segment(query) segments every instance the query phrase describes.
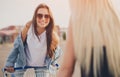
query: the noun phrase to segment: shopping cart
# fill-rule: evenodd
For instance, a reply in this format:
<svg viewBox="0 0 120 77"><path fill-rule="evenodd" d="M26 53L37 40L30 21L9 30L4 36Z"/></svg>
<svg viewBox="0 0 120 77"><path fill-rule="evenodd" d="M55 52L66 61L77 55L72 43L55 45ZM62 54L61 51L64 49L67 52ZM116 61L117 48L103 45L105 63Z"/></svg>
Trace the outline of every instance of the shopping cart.
<svg viewBox="0 0 120 77"><path fill-rule="evenodd" d="M14 68L15 72L11 73L6 71L6 69L4 68L2 69L3 75L3 77L17 77L17 75L24 75L21 77L36 77L37 74L37 77L56 77L56 74L54 74L50 73L50 71L46 69L48 68L44 69L41 69L45 67L37 67L29 66L25 66L27 67L22 68L24 67L20 67ZM35 70L36 69L38 70ZM24 70L24 71L23 72L23 70Z"/></svg>

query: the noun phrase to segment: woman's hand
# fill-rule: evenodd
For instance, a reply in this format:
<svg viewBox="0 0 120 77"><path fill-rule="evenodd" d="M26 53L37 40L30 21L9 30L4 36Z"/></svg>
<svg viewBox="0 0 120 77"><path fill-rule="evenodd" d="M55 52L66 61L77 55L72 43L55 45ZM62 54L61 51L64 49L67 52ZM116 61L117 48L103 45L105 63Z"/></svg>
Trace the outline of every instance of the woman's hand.
<svg viewBox="0 0 120 77"><path fill-rule="evenodd" d="M7 67L5 67L5 70L8 72L13 73L15 71L13 67L11 66Z"/></svg>
<svg viewBox="0 0 120 77"><path fill-rule="evenodd" d="M21 37L22 35L22 41L24 42L26 38L27 34L28 31L32 23L32 21L31 21L27 22L27 23L23 29L21 35L22 33Z"/></svg>

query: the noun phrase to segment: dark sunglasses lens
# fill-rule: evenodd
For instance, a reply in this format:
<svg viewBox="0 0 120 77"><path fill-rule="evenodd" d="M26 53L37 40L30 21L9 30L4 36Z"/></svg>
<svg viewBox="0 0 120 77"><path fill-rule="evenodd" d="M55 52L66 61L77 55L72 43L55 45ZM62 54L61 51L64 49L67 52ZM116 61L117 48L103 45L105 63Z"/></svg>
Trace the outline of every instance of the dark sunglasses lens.
<svg viewBox="0 0 120 77"><path fill-rule="evenodd" d="M44 15L44 18L48 19L49 17L50 19L50 16L46 14L45 15L41 14L37 14L37 17L40 19L42 19Z"/></svg>
<svg viewBox="0 0 120 77"><path fill-rule="evenodd" d="M43 16L46 18L47 18L51 17L48 15Z"/></svg>
<svg viewBox="0 0 120 77"><path fill-rule="evenodd" d="M40 20L43 16L42 14L37 14L37 16Z"/></svg>

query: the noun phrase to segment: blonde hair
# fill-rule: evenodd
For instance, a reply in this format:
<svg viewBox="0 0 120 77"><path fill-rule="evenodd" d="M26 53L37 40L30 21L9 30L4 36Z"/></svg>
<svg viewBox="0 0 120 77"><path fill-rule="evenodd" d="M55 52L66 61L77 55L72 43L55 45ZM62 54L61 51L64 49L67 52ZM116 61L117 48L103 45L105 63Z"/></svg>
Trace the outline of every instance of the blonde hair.
<svg viewBox="0 0 120 77"><path fill-rule="evenodd" d="M73 39L75 51L76 57L77 59L80 63L80 65L85 67L86 73L89 73L90 68L91 54L93 53L93 62L94 76L97 77L97 70L100 70L100 61L102 58L104 53L103 52L103 46L107 47L106 48L106 54L108 62L108 64L111 74L112 72L115 76L116 77L120 76L120 39L120 24L119 19L116 13L113 8L112 4L111 4L110 0L70 0L71 8L71 21L73 36L74 37ZM92 51L93 49L93 52Z"/></svg>
<svg viewBox="0 0 120 77"><path fill-rule="evenodd" d="M56 51L55 50L59 44L59 37L56 31L53 31L52 36L52 38L51 47L50 47L52 51Z"/></svg>

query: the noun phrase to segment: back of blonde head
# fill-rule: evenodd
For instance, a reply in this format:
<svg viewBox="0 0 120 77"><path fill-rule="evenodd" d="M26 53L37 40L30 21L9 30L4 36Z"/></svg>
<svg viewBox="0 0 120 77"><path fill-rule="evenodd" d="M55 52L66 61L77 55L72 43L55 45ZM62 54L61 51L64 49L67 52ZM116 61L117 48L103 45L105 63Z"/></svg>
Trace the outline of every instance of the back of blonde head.
<svg viewBox="0 0 120 77"><path fill-rule="evenodd" d="M103 46L107 47L106 48L106 52L108 61L108 65L110 70L115 76L116 77L120 76L120 39L120 23L118 17L115 12L109 0L70 0L71 10L71 21L73 36L74 46L77 60L79 61L81 66L85 65L84 66L88 74L89 70L91 58L92 50L93 47L93 53L94 73L95 77L97 77L97 70L100 70L100 60L102 59L103 55Z"/></svg>

